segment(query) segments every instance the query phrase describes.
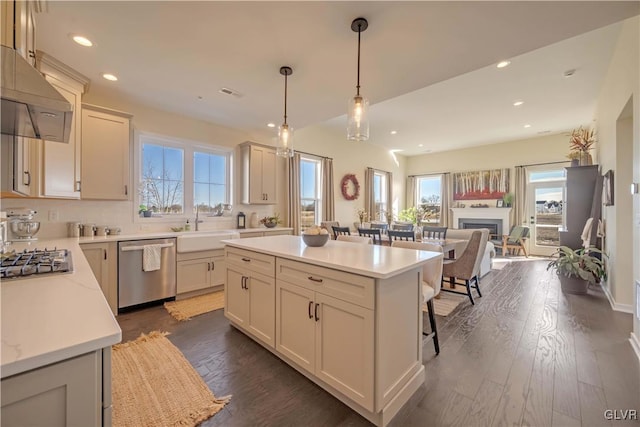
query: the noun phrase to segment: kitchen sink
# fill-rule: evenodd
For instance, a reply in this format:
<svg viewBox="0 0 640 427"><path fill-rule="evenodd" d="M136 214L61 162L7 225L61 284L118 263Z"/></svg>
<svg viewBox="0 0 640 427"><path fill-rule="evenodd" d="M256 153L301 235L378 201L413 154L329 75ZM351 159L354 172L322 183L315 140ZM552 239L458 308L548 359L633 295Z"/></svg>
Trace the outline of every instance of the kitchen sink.
<svg viewBox="0 0 640 427"><path fill-rule="evenodd" d="M221 240L239 238L239 233L235 232L196 232L194 233L185 234L177 236L177 252L179 253L219 249L225 247Z"/></svg>

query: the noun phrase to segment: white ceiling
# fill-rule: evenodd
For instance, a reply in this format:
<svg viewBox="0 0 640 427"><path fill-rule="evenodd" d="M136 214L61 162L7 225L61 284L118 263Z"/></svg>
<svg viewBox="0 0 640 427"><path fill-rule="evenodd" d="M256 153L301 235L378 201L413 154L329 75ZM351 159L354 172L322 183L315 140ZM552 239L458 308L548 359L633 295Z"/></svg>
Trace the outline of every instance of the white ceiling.
<svg viewBox="0 0 640 427"><path fill-rule="evenodd" d="M288 122L297 129L313 125L336 129L346 127L346 102L355 92L357 35L349 29L352 20L361 15L369 20L369 29L362 34L361 91L371 102L371 142L411 155L536 136L541 131L560 132L592 120L596 98L619 31L619 25L607 26L640 13L640 2L269 2L231 2L143 1L137 2L49 1L45 12L37 14L37 47L92 79L92 88L113 91L144 104L266 136L274 135L265 123L282 123L284 78L279 74L280 65L290 65L295 72L289 77ZM96 44L85 49L71 41L69 34L83 34ZM100 77L105 71L119 76L119 82L108 82ZM241 98L218 93L223 86L241 93ZM500 71L494 65L507 57L513 63ZM567 69L577 69L573 78L562 77ZM521 108L511 106L518 99L525 101Z"/></svg>

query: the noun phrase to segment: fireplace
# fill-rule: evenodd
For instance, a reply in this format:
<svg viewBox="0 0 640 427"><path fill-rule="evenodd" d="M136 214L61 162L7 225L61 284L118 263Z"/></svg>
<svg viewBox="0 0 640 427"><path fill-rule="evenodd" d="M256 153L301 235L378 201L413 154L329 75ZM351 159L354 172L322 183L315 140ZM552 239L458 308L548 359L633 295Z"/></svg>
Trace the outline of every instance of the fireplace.
<svg viewBox="0 0 640 427"><path fill-rule="evenodd" d="M484 228L488 229L490 234L498 236L502 235L502 219L459 219L458 228L465 229L477 229Z"/></svg>
<svg viewBox="0 0 640 427"><path fill-rule="evenodd" d="M488 228L491 234L499 236L509 233L511 225L510 220L510 216L511 208L506 208L489 207L485 208L452 208L453 218L453 226L460 228Z"/></svg>

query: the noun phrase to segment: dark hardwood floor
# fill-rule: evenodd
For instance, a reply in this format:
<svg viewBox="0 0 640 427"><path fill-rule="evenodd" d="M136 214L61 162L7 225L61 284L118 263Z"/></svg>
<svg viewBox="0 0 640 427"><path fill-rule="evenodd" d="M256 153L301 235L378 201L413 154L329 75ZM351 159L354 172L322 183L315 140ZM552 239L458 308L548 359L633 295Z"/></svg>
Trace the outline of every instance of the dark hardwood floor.
<svg viewBox="0 0 640 427"><path fill-rule="evenodd" d="M441 353L435 357L432 341L425 341L423 354L426 371L426 382L391 422L391 426L500 426L515 425L538 426L601 426L640 425L640 421L608 421L604 415L605 409L640 411L640 365L628 341L632 326L632 315L612 311L606 297L599 288L591 287L587 296L564 295L554 274L546 271L546 260L511 262L503 270L494 270L481 280L482 298L477 298L475 307L465 300L448 318L438 317ZM135 338L141 333L156 330L170 331L169 338L185 355L217 396L233 395L232 402L202 426L367 426L368 422L256 343L229 325L221 310L205 314L186 322L176 322L160 305L118 316L124 342Z"/></svg>

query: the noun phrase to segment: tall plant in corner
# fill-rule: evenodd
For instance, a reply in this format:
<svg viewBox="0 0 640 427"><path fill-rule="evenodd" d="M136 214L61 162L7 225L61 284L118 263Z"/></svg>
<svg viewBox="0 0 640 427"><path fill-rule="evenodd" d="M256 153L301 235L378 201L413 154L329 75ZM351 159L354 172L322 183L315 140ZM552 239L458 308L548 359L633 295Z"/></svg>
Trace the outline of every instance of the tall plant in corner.
<svg viewBox="0 0 640 427"><path fill-rule="evenodd" d="M586 293L589 283L595 284L607 279L607 275L604 263L601 258L606 256L603 252L596 248L586 249L582 248L574 250L566 246L561 246L554 254L555 258L548 264L547 270L554 268L560 279L562 290L569 293ZM593 256L598 253L601 257Z"/></svg>

